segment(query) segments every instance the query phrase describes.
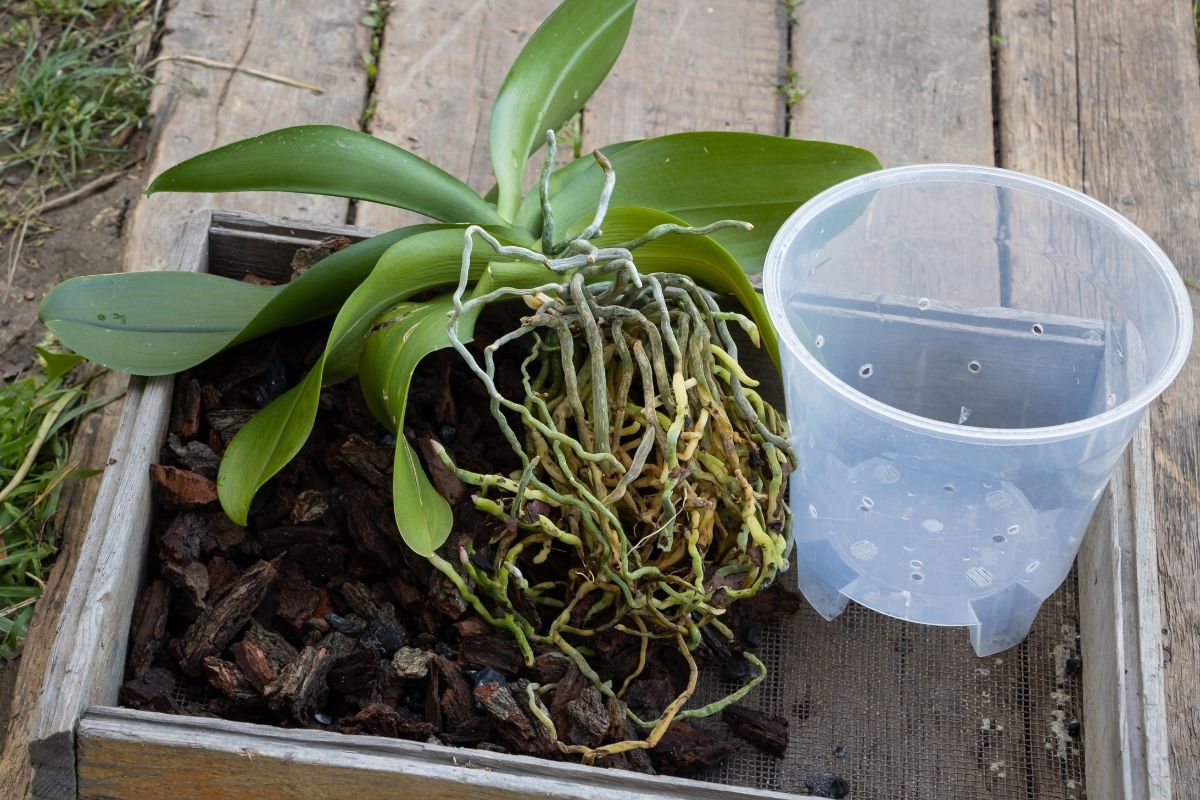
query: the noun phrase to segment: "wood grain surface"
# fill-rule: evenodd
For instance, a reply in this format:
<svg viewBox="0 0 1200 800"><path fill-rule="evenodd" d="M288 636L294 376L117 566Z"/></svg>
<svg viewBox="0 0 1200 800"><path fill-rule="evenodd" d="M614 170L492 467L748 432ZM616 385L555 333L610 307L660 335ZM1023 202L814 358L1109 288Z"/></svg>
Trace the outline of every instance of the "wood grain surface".
<svg viewBox="0 0 1200 800"><path fill-rule="evenodd" d="M997 10L999 97L1002 164L1073 185L1124 213L1158 242L1187 280L1200 278L1200 78L1191 3L1138 0L1116 3L1101 0L1001 0ZM1198 501L1200 368L1193 357L1171 389L1150 408L1157 535L1165 650L1147 655L1165 664L1167 718L1172 779L1177 798L1200 797L1200 596L1196 577L1200 569L1200 546L1194 508Z"/></svg>
<svg viewBox="0 0 1200 800"><path fill-rule="evenodd" d="M458 3L441 0L398 0L389 14L381 51L370 132L419 155L462 180L478 192L486 193L493 185L488 134L492 101L513 60L541 21L557 6L556 0L464 0ZM367 227L389 229L423 220L412 212L372 203L359 203L354 223Z"/></svg>
<svg viewBox="0 0 1200 800"><path fill-rule="evenodd" d="M1159 241L1187 277L1200 280L1200 75L1190 4L1179 0L994 0L993 29L986 0L806 0L789 4L768 0L641 0L628 48L582 115L583 147L689 129L741 129L844 141L873 149L886 165L945 160L1000 164L1075 185L1127 214ZM264 0L243 4L180 0L171 7L164 55L197 55L250 66L322 86L324 94L177 61L163 61L154 101L159 117L153 171L213 145L290 123L326 121L356 127L365 101L365 76L357 62L369 32L357 23L363 8L351 0ZM80 731L82 797L112 800L163 796L165 781L207 775L196 797L245 798L247 773L287 788L288 797L383 797L510 798L517 789L502 762L474 753L395 762L394 743L265 729L225 728L233 723L163 718L147 727L124 711L105 709L89 712ZM397 0L386 27L371 129L485 190L491 185L486 114L510 61L555 2L551 0ZM1200 796L1200 608L1197 597L1200 550L1192 507L1200 499L1197 406L1200 370L1193 362L1163 400L1152 407L1150 435L1134 442L1144 457L1120 477L1132 488L1153 468L1162 611L1170 763L1176 797ZM134 208L126 269L163 267L183 216L211 204L340 223L347 217L346 201L325 198L156 196ZM1006 767L1037 798L1070 785L1068 770L1046 751L1046 730L1056 706L1049 696L1026 697L997 692L993 708L1014 720L1009 733L1022 756ZM1028 640L992 668L987 691L1032 680L1055 666L1051 652L1073 636L1062 628L1076 600L1067 590L1048 603ZM80 563L78 534L57 569L30 641L16 701L36 709L67 579ZM887 692L885 680L852 696L869 697L873 713L911 727L921 721L906 710L919 696L933 697L938 713L952 719L962 700L935 674L905 674L903 692ZM919 632L894 622L886 640L896 648L901 670L913 648L943 647L946 670L975 670L962 631ZM855 650L861 618L849 615L821 630L807 668L836 672L845 660L873 657ZM1122 568L1149 570L1151 551L1135 537L1122 551L1091 554L1089 578L1119 580ZM931 765L940 783L930 796L1003 796L995 779ZM928 729L930 759L953 754L971 769L988 770L980 734L958 740ZM1100 526L1143 525L1148 509L1135 490L1099 517ZM355 223L384 229L413 219L402 212L360 203ZM640 796L600 775L582 777L589 792L620 800ZM0 797L23 797L23 767L0 764ZM1153 608L1118 619L1126 643L1137 641L1137 627L1154 622ZM780 89L790 67L806 96L788 109ZM1139 796L1123 782L1117 794L1089 784L1091 797L1159 797L1161 783ZM545 797L578 797L578 789L544 777ZM873 747L888 766L880 780L899 780L908 767ZM1121 747L1102 727L1089 737L1103 750ZM1098 780L1123 781L1123 766L1095 773ZM106 451L102 431L80 445ZM1160 653L1139 654L1148 674ZM787 702L809 702L795 686ZM1088 680L1107 681L1099 668ZM489 768L495 781L477 780Z"/></svg>
<svg viewBox="0 0 1200 800"><path fill-rule="evenodd" d="M994 163L989 50L989 3L985 0L807 0L795 4L797 20L791 35L792 66L797 86L807 92L792 108L790 131L794 137L851 142L874 151L885 167L920 162Z"/></svg>
<svg viewBox="0 0 1200 800"><path fill-rule="evenodd" d="M780 135L785 133L784 101L778 89L787 66L787 20L784 5L776 0L640 0L627 44L606 81L586 105L583 116L583 151L618 142L693 130L738 130Z"/></svg>
<svg viewBox="0 0 1200 800"><path fill-rule="evenodd" d="M347 736L323 731L291 730L213 719L174 716L117 709L94 709L80 722L80 800L145 800L179 791L196 800L294 800L525 800L535 797L547 800L578 800L602 797L606 800L795 800L792 796L752 789L708 785L694 781L543 761L532 757L514 756L367 736Z"/></svg>
<svg viewBox="0 0 1200 800"><path fill-rule="evenodd" d="M365 102L367 77L359 59L369 45L370 30L360 24L363 8L359 0L257 0L227 4L218 0L180 0L170 5L151 105L156 141L148 167L150 177L185 159L224 144L291 125L325 123L357 128ZM346 222L349 202L342 198L276 193L215 194L159 194L139 201L131 213L125 260L129 269L165 269L182 223L197 210L219 208L278 215L323 222ZM249 74L170 59L193 55L263 71L320 87L320 93Z"/></svg>

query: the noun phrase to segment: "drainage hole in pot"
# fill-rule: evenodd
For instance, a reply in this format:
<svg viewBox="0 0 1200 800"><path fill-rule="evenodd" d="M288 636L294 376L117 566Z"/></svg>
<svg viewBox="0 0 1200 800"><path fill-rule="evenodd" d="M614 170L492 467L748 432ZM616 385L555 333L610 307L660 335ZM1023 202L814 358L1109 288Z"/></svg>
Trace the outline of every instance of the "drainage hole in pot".
<svg viewBox="0 0 1200 800"><path fill-rule="evenodd" d="M860 377L866 378L870 377L873 372L873 365L869 363L862 365L859 370Z"/></svg>

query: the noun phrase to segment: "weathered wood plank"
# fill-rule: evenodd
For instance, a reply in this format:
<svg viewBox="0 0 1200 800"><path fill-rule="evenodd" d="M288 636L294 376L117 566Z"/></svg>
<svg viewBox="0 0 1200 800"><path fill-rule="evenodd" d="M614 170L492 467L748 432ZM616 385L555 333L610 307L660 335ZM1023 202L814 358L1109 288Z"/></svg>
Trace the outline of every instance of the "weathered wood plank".
<svg viewBox="0 0 1200 800"><path fill-rule="evenodd" d="M39 694L29 699L28 758L31 764L31 795L37 800L75 797L74 727L81 711L90 703L115 703L123 672L129 618L138 587L144 555L143 535L148 524L151 499L148 469L156 459L167 417L173 379L168 377L147 380L133 379L112 442L107 468L96 493L83 535L77 539L78 555L41 675ZM199 213L184 227L177 262L201 269L207 260L208 213Z"/></svg>
<svg viewBox="0 0 1200 800"><path fill-rule="evenodd" d="M168 10L156 85L151 102L155 119L148 173L152 175L178 161L216 145L291 124L325 122L356 126L364 102L366 78L357 60L370 34L358 24L362 9L355 0L259 0L251 4L222 4L209 0L179 0ZM0 766L0 783L5 796L24 797L30 789L30 764L27 746L31 736L50 736L55 725L37 717L46 706L37 702L48 682L47 672L56 630L77 611L63 610L72 576L92 568L78 556L101 481L95 480L70 488L63 500L63 550L28 637L13 701L15 709ZM348 203L340 199L279 195L203 196L163 195L140 200L132 209L122 265L126 270L170 267L185 220L199 211L219 205L343 223ZM103 465L122 415L122 403L115 403L93 417L77 435L74 449L90 465ZM253 67L316 84L325 90L322 95L237 72L217 70L171 59L180 56L197 56ZM99 389L108 393L125 385L121 375L105 377Z"/></svg>
<svg viewBox="0 0 1200 800"><path fill-rule="evenodd" d="M1096 0L1063 1L1002 0L997 7L997 31L1004 39L998 54L1002 165L1034 172L1081 188L1123 212L1161 244L1185 277L1200 277L1200 77L1189 3L1164 4L1143 0L1115 4ZM1164 661L1171 778L1177 792L1200 786L1200 739L1194 722L1200 713L1200 607L1197 603L1195 576L1200 566L1200 541L1196 540L1193 508L1200 496L1197 486L1200 440L1197 424L1200 371L1193 359L1164 398L1151 408L1153 481L1133 462L1131 505L1141 510L1154 502L1155 520L1144 518L1132 541L1153 541L1156 524L1166 640L1165 652L1145 636L1157 628L1154 608L1141 608L1143 691L1151 703L1156 672ZM1157 731L1147 730L1146 746L1152 780L1161 780L1154 762L1164 756ZM1106 766L1114 781L1124 781L1122 766L1110 762ZM1145 591L1153 577L1148 569L1137 573ZM1163 796L1161 782L1149 786L1149 796Z"/></svg>
<svg viewBox="0 0 1200 800"><path fill-rule="evenodd" d="M792 795L582 766L575 764L365 736L347 736L320 731L291 730L194 717L182 717L120 709L98 708L87 711L79 726L80 800L154 800L173 787L187 787L188 796L213 800L243 800L249 793L258 798L292 798L298 796L335 800L522 800L535 796L549 800L643 800L649 796L669 800L796 800Z"/></svg>
<svg viewBox="0 0 1200 800"><path fill-rule="evenodd" d="M488 135L492 100L511 64L530 35L557 5L556 0L523 0L504 2L497 0L401 0L393 4L384 33L374 100L374 114L368 126L372 134L413 151L460 179L482 194L493 186ZM354 222L365 227L389 229L423 220L419 215L379 204L359 203Z"/></svg>
<svg viewBox="0 0 1200 800"><path fill-rule="evenodd" d="M799 22L792 27L791 64L797 85L808 93L792 107L790 132L793 137L849 142L873 150L886 167L921 162L993 163L993 144L989 47L989 10L987 0L808 0L794 5Z"/></svg>
<svg viewBox="0 0 1200 800"><path fill-rule="evenodd" d="M288 125L325 123L357 128L365 100L366 75L359 56L369 45L369 30L359 24L363 9L358 0L257 0L251 3L221 3L214 0L179 0L169 9L151 109L155 116L155 146L148 164L148 174L155 175L173 164L217 146ZM163 194L141 200L131 213L126 261L129 269L165 269L183 220L199 210L221 207L329 222L345 222L349 201L339 198L271 193L247 193L235 195ZM216 69L173 58L197 55L306 82L322 88L322 94L239 72Z"/></svg>
<svg viewBox="0 0 1200 800"><path fill-rule="evenodd" d="M710 0L640 0L627 45L604 84L585 107L582 120L584 151L616 142L695 130L739 130L782 135L785 131L784 102L777 88L786 69L787 37L786 10L778 0L736 0L717 3Z"/></svg>

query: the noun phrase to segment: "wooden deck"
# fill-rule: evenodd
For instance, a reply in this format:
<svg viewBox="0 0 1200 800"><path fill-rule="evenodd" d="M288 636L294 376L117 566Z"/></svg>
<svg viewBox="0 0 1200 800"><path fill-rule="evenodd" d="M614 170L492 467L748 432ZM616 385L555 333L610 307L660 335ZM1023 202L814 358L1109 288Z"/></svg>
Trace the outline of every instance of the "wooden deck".
<svg viewBox="0 0 1200 800"><path fill-rule="evenodd" d="M962 161L1023 170L1082 189L1127 215L1161 244L1187 279L1200 282L1200 68L1189 0L641 0L629 44L606 84L582 113L582 147L682 130L737 129L843 141L871 148L887 166L930 161ZM393 0L373 98L358 60L369 36L358 0L175 0L168 13L164 52L233 62L319 85L324 94L178 61L162 62L157 93L155 169L220 143L288 124L323 121L356 127L369 102L375 107L370 129L465 178L478 190L490 186L486 140L489 101L511 59L555 0ZM1200 551L1194 508L1200 500L1200 368L1193 359L1171 390L1151 408L1151 422L1171 769L1176 798L1200 797ZM146 199L135 208L125 269L156 268L167 257L182 214L207 205L384 228L406 219L389 208L288 196ZM21 704L37 696L79 541L72 536L36 619L18 683L14 732L0 767L0 796L24 796ZM103 454L116 408L89 433L88 446ZM86 520L87 488L74 498L72 519ZM805 96L788 105L788 69Z"/></svg>

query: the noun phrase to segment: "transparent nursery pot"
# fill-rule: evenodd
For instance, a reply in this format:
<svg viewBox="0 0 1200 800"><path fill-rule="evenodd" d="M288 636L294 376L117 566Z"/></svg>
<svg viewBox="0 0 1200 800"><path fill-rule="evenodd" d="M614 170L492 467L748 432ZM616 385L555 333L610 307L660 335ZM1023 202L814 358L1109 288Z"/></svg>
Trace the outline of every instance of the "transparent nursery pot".
<svg viewBox="0 0 1200 800"><path fill-rule="evenodd" d="M798 464L790 482L800 589L827 620L839 615L850 599L884 614L919 623L969 627L974 650L982 656L1008 648L1024 639L1041 604L1066 578L1099 497L1149 403L1169 385L1186 359L1192 335L1191 311L1184 285L1163 251L1132 223L1097 201L1059 185L1005 170L961 165L929 165L879 171L837 185L804 204L778 231L766 260L763 291L779 336L788 413Z"/></svg>

